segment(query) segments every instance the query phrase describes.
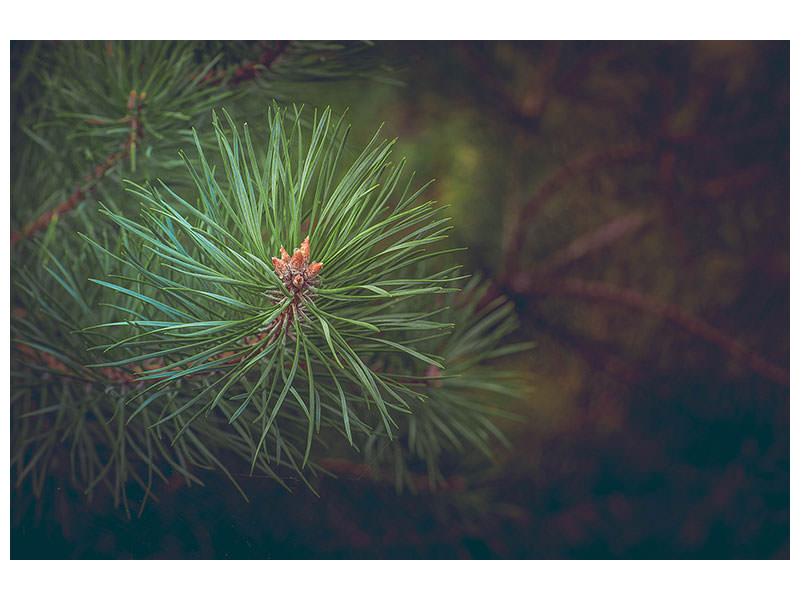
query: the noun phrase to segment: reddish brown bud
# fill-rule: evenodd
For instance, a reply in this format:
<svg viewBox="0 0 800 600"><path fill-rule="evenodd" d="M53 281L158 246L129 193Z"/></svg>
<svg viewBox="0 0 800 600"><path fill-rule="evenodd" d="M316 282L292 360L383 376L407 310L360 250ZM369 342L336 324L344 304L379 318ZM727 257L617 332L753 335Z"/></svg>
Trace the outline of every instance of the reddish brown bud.
<svg viewBox="0 0 800 600"><path fill-rule="evenodd" d="M301 250L297 249L291 258L290 263L291 268L297 271L301 271L304 270L307 263L306 259L305 259Z"/></svg>
<svg viewBox="0 0 800 600"><path fill-rule="evenodd" d="M308 235L300 246L300 251L303 257L306 265L310 257L310 243Z"/></svg>
<svg viewBox="0 0 800 600"><path fill-rule="evenodd" d="M306 277L309 279L315 278L318 274L323 265L323 263L315 262L310 264L306 270Z"/></svg>
<svg viewBox="0 0 800 600"><path fill-rule="evenodd" d="M282 245L280 249L282 259L273 257L272 260L276 273L288 288L296 293L302 293L305 289L313 284L323 265L318 262L309 264L310 250L310 239L306 237L299 249L295 249L294 253L290 256Z"/></svg>
<svg viewBox="0 0 800 600"><path fill-rule="evenodd" d="M273 256L272 260L276 273L281 277L285 276L288 272L288 268L285 262Z"/></svg>

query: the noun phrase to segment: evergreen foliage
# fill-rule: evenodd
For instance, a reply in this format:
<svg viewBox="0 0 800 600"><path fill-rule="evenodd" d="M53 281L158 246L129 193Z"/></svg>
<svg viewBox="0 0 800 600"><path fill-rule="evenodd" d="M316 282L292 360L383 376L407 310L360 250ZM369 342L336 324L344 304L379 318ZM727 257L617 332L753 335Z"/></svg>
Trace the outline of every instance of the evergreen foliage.
<svg viewBox="0 0 800 600"><path fill-rule="evenodd" d="M152 42L96 43L18 46L13 105L12 225L17 233L12 258L12 470L17 485L28 479L39 494L51 470L65 469L89 494L102 485L129 511L133 486L142 511L156 481L178 473L188 484L201 482L196 469L222 469L236 486L241 464L283 483L290 472L313 487L313 477L325 472L324 459L342 442L373 466L392 466L398 486L413 484L408 465L422 460L434 485L442 476L438 466L443 454L476 447L490 454L495 441L506 442L490 418L508 414L497 404L520 390L520 374L495 370L490 360L525 348L500 344L517 325L510 302L487 296L488 283L462 274L445 236L450 227L443 207L422 198L427 184L417 188L379 131L362 150L349 143L346 120L327 109L306 109L284 102L293 82L377 74L362 45L317 43L252 46ZM252 127L231 114L251 116Z"/></svg>

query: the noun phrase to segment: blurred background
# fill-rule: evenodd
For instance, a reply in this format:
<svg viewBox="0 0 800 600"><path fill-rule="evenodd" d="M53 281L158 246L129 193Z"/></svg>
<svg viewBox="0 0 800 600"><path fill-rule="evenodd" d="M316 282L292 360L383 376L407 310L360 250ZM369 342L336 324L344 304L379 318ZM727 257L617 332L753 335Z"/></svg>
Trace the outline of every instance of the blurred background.
<svg viewBox="0 0 800 600"><path fill-rule="evenodd" d="M471 248L459 260L493 280L492 294L505 294L515 302L522 323L515 341L534 340L537 348L502 364L529 372L532 393L509 407L522 419L497 424L512 438L513 450L499 448L493 463L477 453L445 465L452 476L443 488L397 494L391 481L369 479L356 469L319 484L320 500L299 484L291 495L270 481L241 479L252 501L247 505L223 476L203 475L206 486L155 490L161 500L130 521L107 498L97 497L88 511L79 492L59 488L39 505L21 493L13 511L12 557L26 558L789 558L789 43L774 42L378 42L373 51L394 68L390 79L297 86L296 100L348 110L355 144L367 142L382 121L384 136L399 138L396 155L405 155L421 181L437 178L425 197L447 204L454 221L453 244Z"/></svg>

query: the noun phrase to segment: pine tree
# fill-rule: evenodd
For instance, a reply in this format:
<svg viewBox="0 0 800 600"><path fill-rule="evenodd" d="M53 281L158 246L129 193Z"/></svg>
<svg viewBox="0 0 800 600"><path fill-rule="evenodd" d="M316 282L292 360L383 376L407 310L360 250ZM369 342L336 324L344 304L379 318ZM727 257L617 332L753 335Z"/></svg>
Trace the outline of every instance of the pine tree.
<svg viewBox="0 0 800 600"><path fill-rule="evenodd" d="M460 272L457 249L448 247L445 208L423 198L428 184L416 185L379 131L363 149L349 142L347 118L328 109L293 105L292 86L298 82L385 76L365 43L267 43L73 42L16 44L12 50L12 474L17 486L28 480L38 495L49 477L67 476L89 494L104 487L127 512L135 502L143 510L156 482L178 472L188 484L200 481L199 468L221 469L239 489L230 466L244 464L286 486L285 475L293 472L312 488L336 444L343 444L375 473L393 472L398 488L414 484L410 464L424 463L432 486L443 480L438 465L443 454L475 446L490 455L495 442L508 443L491 419L506 415L502 402L521 391L521 374L494 369L491 360L526 347L502 343L517 326L511 302L488 296L489 283Z"/></svg>

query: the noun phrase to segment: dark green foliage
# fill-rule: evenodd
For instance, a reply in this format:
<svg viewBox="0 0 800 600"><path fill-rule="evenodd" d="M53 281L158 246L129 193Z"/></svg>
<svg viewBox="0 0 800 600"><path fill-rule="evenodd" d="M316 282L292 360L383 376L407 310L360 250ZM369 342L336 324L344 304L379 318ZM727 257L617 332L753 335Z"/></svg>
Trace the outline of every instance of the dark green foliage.
<svg viewBox="0 0 800 600"><path fill-rule="evenodd" d="M188 483L199 482L197 468L221 469L239 487L231 468L238 462L281 483L289 472L309 484L340 439L377 467L390 460L399 484L410 483L406 460L423 460L433 484L442 478L437 466L443 452L475 447L490 454L493 440L506 442L489 418L507 414L496 404L519 388L519 377L484 366L487 360L522 348L497 346L516 326L511 305L500 298L481 307L488 287L462 275L445 240L450 226L441 206L426 200L404 171L404 161L392 162L392 142L381 140L379 131L360 152L348 142L349 125L330 111L275 105L265 91L281 79L306 81L352 75L346 68L357 48L350 45L267 46L260 60L233 69L212 46L175 43L88 44L28 48L18 77L36 77L37 100L15 110L14 225L34 237L16 245L13 260L12 466L17 485L29 476L37 492L57 465L90 494L105 486L128 511L131 483L141 488L134 495L142 510L156 480L178 475ZM273 261L284 248L305 249L306 280L296 288L288 287ZM222 101L245 113L254 93L263 99L251 126L212 106ZM43 231L22 227L53 208L54 217ZM80 194L70 192L92 164L100 165ZM253 79L245 100L233 84ZM44 55L57 58L55 65L43 69ZM333 52L323 66L313 56ZM62 210L66 197L76 210Z"/></svg>

